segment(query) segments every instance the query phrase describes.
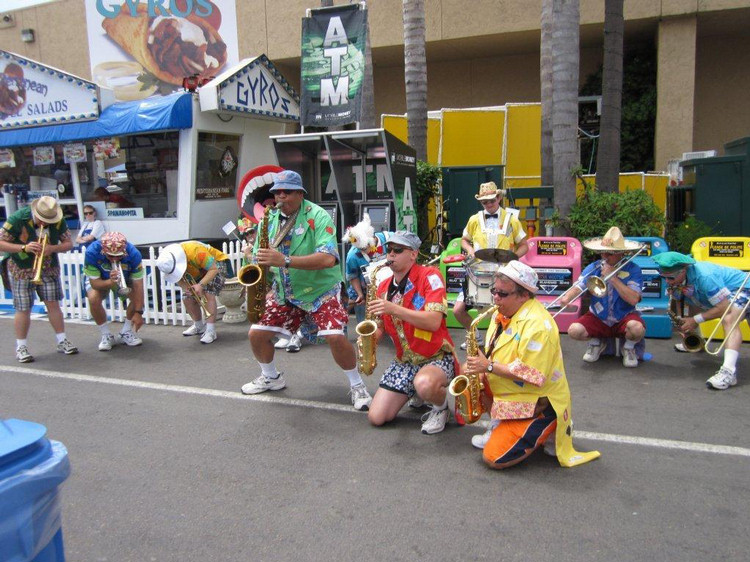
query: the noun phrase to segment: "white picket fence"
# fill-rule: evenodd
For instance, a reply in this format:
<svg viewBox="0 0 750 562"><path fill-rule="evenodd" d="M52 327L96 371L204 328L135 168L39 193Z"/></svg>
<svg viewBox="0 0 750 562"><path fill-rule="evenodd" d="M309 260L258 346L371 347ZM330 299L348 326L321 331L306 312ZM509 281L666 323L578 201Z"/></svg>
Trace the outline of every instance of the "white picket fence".
<svg viewBox="0 0 750 562"><path fill-rule="evenodd" d="M181 303L182 291L178 286L165 283L162 275L156 275L156 260L160 247L149 246L147 254L143 254L143 266L145 271L144 284L144 319L146 323L170 325L184 325L191 320ZM58 255L61 265L61 279L64 295L61 306L65 318L87 320L91 319L87 301L83 288L83 273L84 253L79 250ZM121 300L110 293L104 304L109 318L114 321L125 321L125 312ZM242 253L239 241L227 241L222 244L221 250L229 256L235 273L240 269ZM4 293L0 299L0 307L7 309L13 307L12 297L8 298Z"/></svg>

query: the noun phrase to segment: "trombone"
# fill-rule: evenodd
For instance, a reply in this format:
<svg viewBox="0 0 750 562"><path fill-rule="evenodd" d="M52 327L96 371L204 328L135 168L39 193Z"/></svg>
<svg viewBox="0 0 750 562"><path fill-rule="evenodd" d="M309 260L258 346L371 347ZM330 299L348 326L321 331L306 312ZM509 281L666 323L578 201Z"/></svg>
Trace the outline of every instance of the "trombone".
<svg viewBox="0 0 750 562"><path fill-rule="evenodd" d="M607 294L607 282L636 257L647 249L646 245L642 245L633 255L627 258L624 257L616 263L615 269L603 278L592 274L587 275L584 279L580 280L575 283L568 289L545 307L547 309L553 308L564 296L574 289L578 289L582 292L587 291L597 298L601 298ZM552 317L553 319L565 310L570 303L568 303L560 308ZM582 284L585 283L585 290Z"/></svg>
<svg viewBox="0 0 750 562"><path fill-rule="evenodd" d="M705 351L711 355L716 356L721 352L730 336L740 325L744 319L750 305L750 300L746 302L739 315L725 335L723 340L719 346L715 349L710 349L710 345L717 334L722 325L723 320L734 304L750 280L750 272L748 272L740 286L739 286L730 302L714 328L706 340L704 347Z"/></svg>
<svg viewBox="0 0 750 562"><path fill-rule="evenodd" d="M197 283L195 279L191 274L185 273L185 279L187 286L187 291L193 299L197 302L207 320L209 318L213 315L209 311L207 305L207 301L205 296L199 296L193 287L193 285Z"/></svg>
<svg viewBox="0 0 750 562"><path fill-rule="evenodd" d="M42 270L44 258L44 254L48 241L48 234L45 230L45 226L41 224L38 239L41 244L41 249L39 253L35 255L33 266L34 276L32 280L32 284L39 285L43 284L42 275Z"/></svg>

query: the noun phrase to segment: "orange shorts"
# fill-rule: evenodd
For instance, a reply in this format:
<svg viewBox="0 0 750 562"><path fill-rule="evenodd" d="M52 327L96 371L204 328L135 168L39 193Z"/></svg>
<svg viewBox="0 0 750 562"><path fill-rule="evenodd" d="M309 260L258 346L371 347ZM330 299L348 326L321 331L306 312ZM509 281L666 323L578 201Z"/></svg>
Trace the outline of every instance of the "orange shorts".
<svg viewBox="0 0 750 562"><path fill-rule="evenodd" d="M531 454L535 449L544 444L556 428L557 421L555 412L551 406L536 417L516 420L503 420L493 431L483 450L483 456L486 462L501 467L514 464Z"/></svg>

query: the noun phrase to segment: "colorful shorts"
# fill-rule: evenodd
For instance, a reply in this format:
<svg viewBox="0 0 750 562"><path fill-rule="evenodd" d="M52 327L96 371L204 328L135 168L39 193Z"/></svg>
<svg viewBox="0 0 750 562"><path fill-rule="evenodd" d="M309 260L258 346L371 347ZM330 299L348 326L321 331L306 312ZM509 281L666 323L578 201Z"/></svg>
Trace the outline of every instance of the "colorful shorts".
<svg viewBox="0 0 750 562"><path fill-rule="evenodd" d="M486 462L498 465L502 465L516 461L528 455L545 442L549 438L556 428L557 422L556 414L553 408L550 406L534 418L503 420L492 432L490 438L483 450L483 456Z"/></svg>
<svg viewBox="0 0 750 562"><path fill-rule="evenodd" d="M324 301L316 311L308 312L294 305L276 302L276 294L272 291L267 295L265 311L259 322L251 327L251 329L263 329L278 332L290 337L295 333L306 319L318 328L317 334L320 338L329 335L344 334L349 318L347 313L341 302L339 293Z"/></svg>
<svg viewBox="0 0 750 562"><path fill-rule="evenodd" d="M445 373L447 382L451 380L455 377L455 364L453 355L449 353L445 353L442 358L428 361L417 365L409 363L400 362L396 360L392 361L383 375L379 384L380 388L407 395L410 399L415 393L413 382L415 377L421 368L427 365L435 365Z"/></svg>
<svg viewBox="0 0 750 562"><path fill-rule="evenodd" d="M62 285L58 274L53 277L42 275L42 284L38 285L33 284L31 279L12 279L12 288L14 308L18 311L28 311L32 308L36 294L43 302L58 301L62 300L63 296Z"/></svg>
<svg viewBox="0 0 750 562"><path fill-rule="evenodd" d="M645 323L641 316L634 312L629 313L618 322L611 326L609 326L603 322L591 312L588 312L574 321L576 323L582 324L591 338L597 338L604 339L612 337L620 337L625 336L627 323L632 320L639 322L645 327Z"/></svg>

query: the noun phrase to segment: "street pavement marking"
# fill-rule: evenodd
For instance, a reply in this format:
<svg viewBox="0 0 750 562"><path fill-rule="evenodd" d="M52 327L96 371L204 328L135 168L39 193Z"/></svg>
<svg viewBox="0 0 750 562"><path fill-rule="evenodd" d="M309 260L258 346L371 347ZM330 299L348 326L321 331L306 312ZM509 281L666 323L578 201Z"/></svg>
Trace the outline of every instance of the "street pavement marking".
<svg viewBox="0 0 750 562"><path fill-rule="evenodd" d="M158 383L43 370L16 366L0 366L0 371L4 372L25 374L83 382L100 383L119 386L223 398L261 402L348 413L363 414L353 409L351 405L335 404L307 400L287 398L269 394L245 395L238 391L228 391ZM632 436L581 431L576 430L573 435L577 438L595 441L706 453L750 457L750 449L741 447ZM489 423L481 421L473 425L487 429Z"/></svg>

